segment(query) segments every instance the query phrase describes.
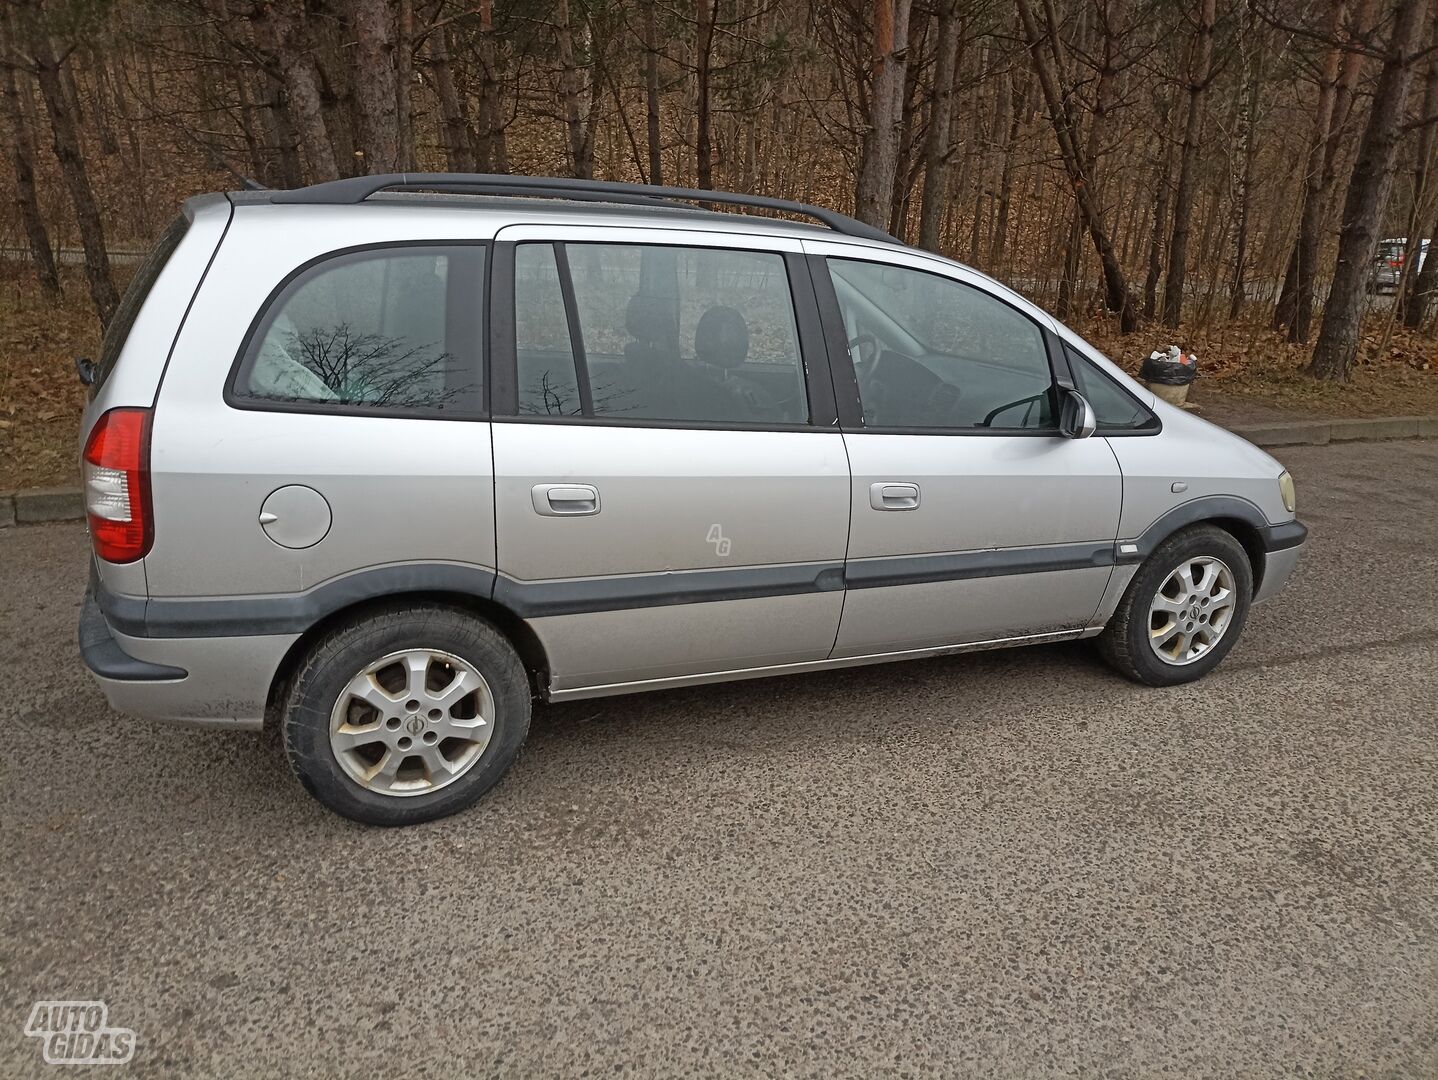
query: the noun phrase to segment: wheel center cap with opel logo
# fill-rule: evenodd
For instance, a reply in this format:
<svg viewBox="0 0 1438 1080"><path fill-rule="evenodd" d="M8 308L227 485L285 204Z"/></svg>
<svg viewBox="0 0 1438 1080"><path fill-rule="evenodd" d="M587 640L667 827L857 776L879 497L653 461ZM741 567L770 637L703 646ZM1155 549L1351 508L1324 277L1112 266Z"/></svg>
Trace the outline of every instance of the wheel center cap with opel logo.
<svg viewBox="0 0 1438 1080"><path fill-rule="evenodd" d="M408 719L405 724L406 729L412 734L419 734L423 729L425 725L424 721L420 716L416 715Z"/></svg>

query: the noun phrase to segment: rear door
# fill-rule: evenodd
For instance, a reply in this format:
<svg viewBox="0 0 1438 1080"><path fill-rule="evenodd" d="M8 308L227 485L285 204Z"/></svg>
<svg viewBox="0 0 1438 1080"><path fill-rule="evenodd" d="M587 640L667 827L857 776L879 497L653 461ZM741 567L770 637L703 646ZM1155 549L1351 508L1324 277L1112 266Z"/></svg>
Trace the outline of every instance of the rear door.
<svg viewBox="0 0 1438 1080"><path fill-rule="evenodd" d="M852 472L852 518L846 577L848 591L835 657L1069 633L1089 625L1110 578L1121 497L1120 467L1103 438L1065 439L1057 429L1058 395L1052 365L1058 344L1038 313L1000 297L955 267L909 253L806 240L831 343L834 379Z"/></svg>
<svg viewBox="0 0 1438 1080"><path fill-rule="evenodd" d="M527 618L547 651L554 690L638 682L823 659L833 646L842 604L842 571L848 525L849 478L843 443L837 428L813 290L797 241L695 231L514 225L496 237L493 304L493 426L499 599Z"/></svg>

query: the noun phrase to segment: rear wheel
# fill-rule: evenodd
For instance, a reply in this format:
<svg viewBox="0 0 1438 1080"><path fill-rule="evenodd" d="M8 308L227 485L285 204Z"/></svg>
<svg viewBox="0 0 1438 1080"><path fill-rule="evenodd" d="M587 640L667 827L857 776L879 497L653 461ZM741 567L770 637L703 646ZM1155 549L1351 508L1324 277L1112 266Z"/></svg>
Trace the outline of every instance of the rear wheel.
<svg viewBox="0 0 1438 1080"><path fill-rule="evenodd" d="M1157 687L1195 681L1214 668L1236 643L1247 617L1252 595L1252 569L1245 549L1231 534L1214 525L1199 525L1181 531L1161 544L1140 568L1098 642L1101 653L1112 666L1133 680Z"/></svg>
<svg viewBox="0 0 1438 1080"><path fill-rule="evenodd" d="M491 625L461 610L436 607L405 607L376 613L324 636L312 649L292 683L283 728L288 759L305 788L329 809L366 824L401 825L436 819L469 807L500 779L514 759L529 729L530 696L523 666L509 642Z"/></svg>

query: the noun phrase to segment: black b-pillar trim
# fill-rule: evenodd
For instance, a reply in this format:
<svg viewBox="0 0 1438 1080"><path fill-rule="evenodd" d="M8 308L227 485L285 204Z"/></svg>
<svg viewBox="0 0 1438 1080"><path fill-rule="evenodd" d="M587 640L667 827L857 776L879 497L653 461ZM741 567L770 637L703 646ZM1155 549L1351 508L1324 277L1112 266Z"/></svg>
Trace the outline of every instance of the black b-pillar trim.
<svg viewBox="0 0 1438 1080"><path fill-rule="evenodd" d="M514 288L515 243L503 242L491 245L487 310L490 417L507 417L517 413L517 377Z"/></svg>
<svg viewBox="0 0 1438 1080"><path fill-rule="evenodd" d="M837 415L841 427L847 430L860 430L863 426L863 412L856 375L848 344L847 334L826 258L819 255L810 255L806 257L823 328L823 332L833 383Z"/></svg>

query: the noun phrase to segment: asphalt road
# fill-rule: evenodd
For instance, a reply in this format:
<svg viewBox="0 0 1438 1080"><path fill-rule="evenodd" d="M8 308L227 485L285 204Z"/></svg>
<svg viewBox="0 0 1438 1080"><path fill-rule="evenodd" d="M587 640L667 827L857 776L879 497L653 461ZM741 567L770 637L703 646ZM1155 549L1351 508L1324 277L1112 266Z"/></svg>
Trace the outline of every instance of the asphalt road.
<svg viewBox="0 0 1438 1080"><path fill-rule="evenodd" d="M1438 1072L1438 441L1286 450L1314 538L1290 590L1256 612L1238 649L1202 684L1158 692L1112 677L1083 646L1038 648L538 709L528 750L492 797L464 816L406 831L370 831L328 815L300 791L274 739L161 727L112 715L79 666L73 637L87 549L78 525L0 531L0 644L10 674L0 691L0 1075L44 1074L39 1043L21 1031L36 998L99 998L139 1042L130 1072L141 1075L585 1075L1428 1076Z"/></svg>

